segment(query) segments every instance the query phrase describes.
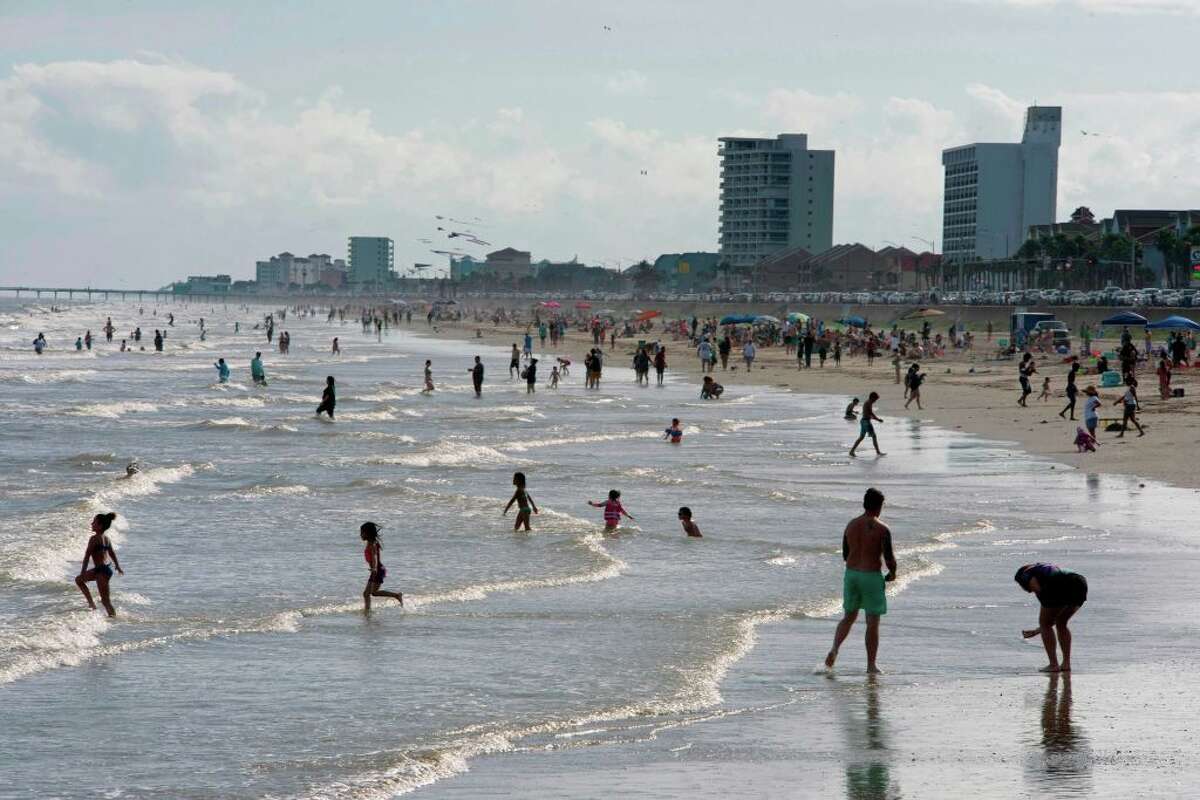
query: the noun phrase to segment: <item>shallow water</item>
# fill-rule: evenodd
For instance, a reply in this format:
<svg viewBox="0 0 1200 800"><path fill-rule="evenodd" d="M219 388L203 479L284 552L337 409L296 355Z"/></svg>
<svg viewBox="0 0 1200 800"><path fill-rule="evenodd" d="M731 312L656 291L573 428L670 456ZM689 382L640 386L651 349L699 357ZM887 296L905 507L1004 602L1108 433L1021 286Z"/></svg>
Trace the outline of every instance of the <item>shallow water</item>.
<svg viewBox="0 0 1200 800"><path fill-rule="evenodd" d="M1063 563L1089 576L1093 594L1078 622L1091 669L1114 670L1134 651L1148 664L1170 659L1195 632L1188 574L1198 559L1189 524L1200 508L1194 493L1086 475L910 419L879 425L887 458L850 460L841 400L733 386L721 403L702 403L690 383L640 389L612 358L601 392L585 392L578 374L531 397L507 375L507 352L425 337L423 321L377 341L354 325L287 319L293 353L281 357L250 327L259 311L175 305L141 317L129 306L93 306L32 315L0 305L0 448L4 505L0 525L0 725L10 759L0 796L245 797L376 798L419 788L430 794L522 794L528 752L560 755L538 761L546 795L599 758L653 759L665 730L702 728L732 718L748 732L764 714L793 714L796 690L834 696L838 683L812 677L839 609L841 530L872 483L885 491L901 564L885 626L884 655L897 687L955 678L1004 679L1040 665L1037 648L1012 636L1037 613L1010 578L1017 565L1037 559ZM121 514L114 539L127 575L114 581L115 622L88 611L73 584L92 513L110 509ZM74 337L112 315L119 331L140 323L149 340L168 309L177 313L165 354L73 351ZM360 613L365 567L356 526L368 518L382 526L388 588L405 592L406 607L380 597L370 618ZM541 512L528 535L501 516L514 468L524 470ZM605 536L598 510L585 505L617 487L636 522ZM337 377L339 403L334 424L312 417L325 374ZM466 372L477 352L488 368L483 400L474 399ZM706 538L686 540L674 513L691 506ZM270 386L252 387L247 360L262 347ZM682 447L659 440L672 415L688 429ZM857 632L844 648L845 671L862 673ZM424 359L432 358L438 392L420 394ZM231 361L233 382L219 386L212 363L220 355ZM37 358L27 343L43 329L53 348ZM129 481L119 479L131 459L144 469ZM1036 786L1071 789L1070 774ZM210 323L208 342L198 342L197 317ZM333 335L341 336L343 357L327 354ZM1107 586L1130 573L1118 598Z"/></svg>

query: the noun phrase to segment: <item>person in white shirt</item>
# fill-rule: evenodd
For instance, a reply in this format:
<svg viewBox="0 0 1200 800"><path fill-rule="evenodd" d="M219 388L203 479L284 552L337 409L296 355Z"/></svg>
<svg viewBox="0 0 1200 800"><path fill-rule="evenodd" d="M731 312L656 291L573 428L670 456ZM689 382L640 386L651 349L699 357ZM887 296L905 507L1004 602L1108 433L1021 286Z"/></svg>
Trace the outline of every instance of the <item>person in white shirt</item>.
<svg viewBox="0 0 1200 800"><path fill-rule="evenodd" d="M757 351L752 341L747 341L743 348L743 357L748 371L750 370Z"/></svg>

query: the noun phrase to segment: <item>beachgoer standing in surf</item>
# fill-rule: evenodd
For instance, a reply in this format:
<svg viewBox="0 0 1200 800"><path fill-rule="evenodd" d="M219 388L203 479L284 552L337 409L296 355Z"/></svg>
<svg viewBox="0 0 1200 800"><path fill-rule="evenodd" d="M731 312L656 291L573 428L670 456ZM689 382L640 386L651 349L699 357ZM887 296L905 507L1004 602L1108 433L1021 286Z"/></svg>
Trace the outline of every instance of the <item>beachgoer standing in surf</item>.
<svg viewBox="0 0 1200 800"><path fill-rule="evenodd" d="M610 490L607 501L600 502L588 501L589 506L603 509L603 515L606 533L617 530L622 515L632 520L635 519L623 507L620 501L620 492L616 490Z"/></svg>
<svg viewBox="0 0 1200 800"><path fill-rule="evenodd" d="M512 481L515 488L514 494L502 512L504 516L515 502L518 507L518 512L514 526L514 531L518 530L523 526L526 531L530 531L530 517L531 511L535 514L540 513L535 503L526 490L526 475L522 472L515 472Z"/></svg>
<svg viewBox="0 0 1200 800"><path fill-rule="evenodd" d="M91 609L97 609L86 583L95 580L101 602L110 617L115 617L116 613L110 599L109 583L115 567L118 574L124 574L114 549L106 533L117 516L114 512L96 514L91 523L92 534L85 547L85 553L79 574L74 581L85 597ZM110 556L112 560L112 567L106 562ZM92 569L88 569L89 559L92 563Z"/></svg>
<svg viewBox="0 0 1200 800"><path fill-rule="evenodd" d="M484 365L482 364L480 356L474 356L474 366L467 371L471 374L474 389L476 397L481 397L481 393L484 376Z"/></svg>
<svg viewBox="0 0 1200 800"><path fill-rule="evenodd" d="M895 580L897 570L890 530L879 518L885 498L878 490L871 488L866 491L863 502L864 513L850 522L843 533L842 553L845 564L843 595L844 616L837 626L834 643L825 660L826 669L834 668L840 647L848 635L861 609L866 613L866 634L867 674L880 674L876 661L879 642L879 625L881 616L887 613L885 583ZM879 574L883 563L889 570L886 575Z"/></svg>
<svg viewBox="0 0 1200 800"><path fill-rule="evenodd" d="M333 376L328 376L323 392L321 401L316 410L316 416L320 416L323 412L327 414L330 420L334 419L334 413L336 404L335 385L335 380Z"/></svg>

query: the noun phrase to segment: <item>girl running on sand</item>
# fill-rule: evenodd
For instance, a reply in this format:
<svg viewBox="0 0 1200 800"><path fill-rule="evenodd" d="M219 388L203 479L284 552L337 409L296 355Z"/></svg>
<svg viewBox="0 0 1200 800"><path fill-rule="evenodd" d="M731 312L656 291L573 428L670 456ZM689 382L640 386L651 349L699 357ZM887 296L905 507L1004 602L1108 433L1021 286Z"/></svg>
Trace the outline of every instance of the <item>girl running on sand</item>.
<svg viewBox="0 0 1200 800"><path fill-rule="evenodd" d="M80 573L75 579L76 584L84 595L90 608L94 610L96 606L86 584L90 581L95 581L101 602L110 617L117 616L110 599L109 583L115 567L118 574L124 575L117 556L106 533L117 516L114 512L96 514L91 523L92 534L85 547L85 553ZM113 566L109 566L106 560L111 557ZM92 569L88 569L89 559L92 564Z"/></svg>
<svg viewBox="0 0 1200 800"><path fill-rule="evenodd" d="M605 526L605 532L611 532L616 530L620 522L621 514L633 521L634 519L623 507L620 501L621 493L617 490L610 490L607 501L600 502L588 501L589 506L603 509L603 514Z"/></svg>
<svg viewBox="0 0 1200 800"><path fill-rule="evenodd" d="M514 526L514 531L519 530L523 524L525 531L530 531L530 513L540 513L535 503L526 490L526 475L522 472L515 472L512 481L515 488L514 494L504 509L503 514L504 516L515 502L518 507L518 512Z"/></svg>
<svg viewBox="0 0 1200 800"><path fill-rule="evenodd" d="M382 590L381 586L387 575L386 569L382 563L381 556L382 545L379 540L377 524L367 521L360 526L360 538L367 543L364 549L364 557L370 570L368 582L363 592L364 604L364 611L369 612L371 607L371 597L390 597L396 599L403 607L403 597L401 592L390 592Z"/></svg>

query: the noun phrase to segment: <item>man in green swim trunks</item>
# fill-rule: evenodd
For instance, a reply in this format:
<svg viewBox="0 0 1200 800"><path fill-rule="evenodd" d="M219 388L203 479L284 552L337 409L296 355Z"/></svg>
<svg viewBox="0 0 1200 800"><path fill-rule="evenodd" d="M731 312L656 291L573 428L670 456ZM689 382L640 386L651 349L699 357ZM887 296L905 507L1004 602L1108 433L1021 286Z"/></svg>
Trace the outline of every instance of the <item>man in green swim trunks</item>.
<svg viewBox="0 0 1200 800"><path fill-rule="evenodd" d="M875 403L879 400L878 392L871 392L866 403L863 405L860 420L860 434L849 452L850 457L855 457L857 448L868 435L878 456L886 455L880 450L873 423L874 421L883 422L874 412Z"/></svg>
<svg viewBox="0 0 1200 800"><path fill-rule="evenodd" d="M860 609L866 612L867 674L880 674L876 661L879 639L879 624L881 616L887 612L885 584L896 578L897 565L893 550L890 529L879 520L885 496L875 488L869 488L865 494L863 503L865 512L847 525L843 537L843 557L846 567L844 577L844 617L837 626L834 644L825 661L825 667L833 669L840 648L856 620ZM887 576L881 574L882 563L888 566Z"/></svg>

